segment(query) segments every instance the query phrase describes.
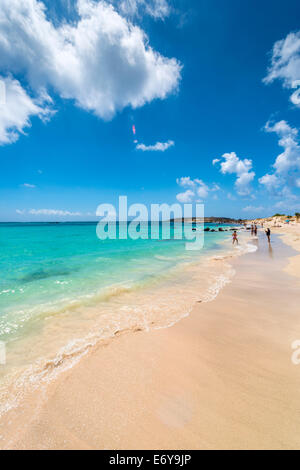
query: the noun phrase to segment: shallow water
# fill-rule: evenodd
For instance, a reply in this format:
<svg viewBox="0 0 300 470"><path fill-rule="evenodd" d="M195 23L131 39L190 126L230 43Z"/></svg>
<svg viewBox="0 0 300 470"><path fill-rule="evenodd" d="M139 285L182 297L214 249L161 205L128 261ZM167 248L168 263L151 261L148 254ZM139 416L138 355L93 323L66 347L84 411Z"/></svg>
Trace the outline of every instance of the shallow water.
<svg viewBox="0 0 300 470"><path fill-rule="evenodd" d="M2 275L0 281L0 341L6 342L7 364L0 367L2 401L2 411L12 404L12 385L18 393L24 388L26 383L38 383L41 379L48 380L58 371L70 366L98 342L110 339L119 332L126 330L160 328L169 326L188 314L195 303L212 300L233 275L232 269L225 259L251 249L245 242L238 248L232 249L230 231L205 234L203 250L194 252L185 250L185 240L161 240L161 226L158 240L112 240L100 241L96 235L96 224L0 224L0 267ZM8 391L11 400L8 404Z"/></svg>

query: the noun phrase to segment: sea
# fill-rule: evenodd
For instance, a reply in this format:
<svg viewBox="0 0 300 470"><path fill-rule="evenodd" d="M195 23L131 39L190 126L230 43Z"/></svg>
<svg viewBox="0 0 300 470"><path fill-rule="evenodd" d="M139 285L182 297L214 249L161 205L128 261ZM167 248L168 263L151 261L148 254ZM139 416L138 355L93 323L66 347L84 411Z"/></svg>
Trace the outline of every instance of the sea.
<svg viewBox="0 0 300 470"><path fill-rule="evenodd" d="M163 224L159 225L157 238L98 239L96 223L0 223L0 414L17 405L23 394L31 387L37 387L50 381L63 371L71 367L93 348L113 340L121 333L167 328L189 315L195 304L212 301L223 287L233 279L234 272L229 259L255 249L243 236L238 247L232 247L232 225L209 224L193 226L204 237L202 250L192 251L186 249L186 239L176 239L175 234L183 228L181 223L171 225L171 239L163 239ZM148 223L143 230L149 230Z"/></svg>

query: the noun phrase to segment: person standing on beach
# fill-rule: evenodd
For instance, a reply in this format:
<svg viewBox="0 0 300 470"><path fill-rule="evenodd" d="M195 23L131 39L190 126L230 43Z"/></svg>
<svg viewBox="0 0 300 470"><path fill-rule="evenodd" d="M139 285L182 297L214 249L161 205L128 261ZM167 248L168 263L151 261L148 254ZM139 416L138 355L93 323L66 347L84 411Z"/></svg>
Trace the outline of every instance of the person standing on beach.
<svg viewBox="0 0 300 470"><path fill-rule="evenodd" d="M254 230L254 235L257 236L257 232L258 228L257 230L257 225L255 225Z"/></svg>
<svg viewBox="0 0 300 470"><path fill-rule="evenodd" d="M233 245L236 243L238 246L238 242L237 233L238 232L234 231L232 236L233 238Z"/></svg>
<svg viewBox="0 0 300 470"><path fill-rule="evenodd" d="M270 240L271 232L270 228L268 228L265 232L268 239L268 243L271 243L271 238Z"/></svg>

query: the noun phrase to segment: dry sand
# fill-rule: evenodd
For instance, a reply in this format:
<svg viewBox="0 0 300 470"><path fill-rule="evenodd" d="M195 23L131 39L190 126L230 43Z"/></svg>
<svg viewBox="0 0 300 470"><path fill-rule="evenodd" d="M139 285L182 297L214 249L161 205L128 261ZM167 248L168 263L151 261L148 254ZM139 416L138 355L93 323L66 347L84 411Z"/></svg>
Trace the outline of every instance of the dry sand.
<svg viewBox="0 0 300 470"><path fill-rule="evenodd" d="M232 260L236 275L231 284L227 285L213 302L197 304L191 315L171 328L160 330L122 334L105 346L100 346L51 384L38 408L34 397L29 398L18 412L2 419L2 448L29 449L300 449L300 367L291 363L292 342L300 338L300 318L299 303L300 271L300 255L276 237L270 249L262 232L259 240L253 240L258 246L258 252ZM285 228L284 241L300 250L300 225Z"/></svg>

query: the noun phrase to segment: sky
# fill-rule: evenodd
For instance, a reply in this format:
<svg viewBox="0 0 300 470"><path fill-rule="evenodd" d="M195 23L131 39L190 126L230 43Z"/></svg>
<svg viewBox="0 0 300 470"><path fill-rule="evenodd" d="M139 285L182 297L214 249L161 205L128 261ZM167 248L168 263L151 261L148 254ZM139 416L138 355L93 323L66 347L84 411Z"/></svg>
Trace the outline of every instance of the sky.
<svg viewBox="0 0 300 470"><path fill-rule="evenodd" d="M119 196L126 195L129 203L205 203L205 216L223 216L239 218L262 217L278 213L293 214L300 211L300 3L294 0L218 0L94 0L0 0L0 221L96 220L97 205L105 203L117 205Z"/></svg>

